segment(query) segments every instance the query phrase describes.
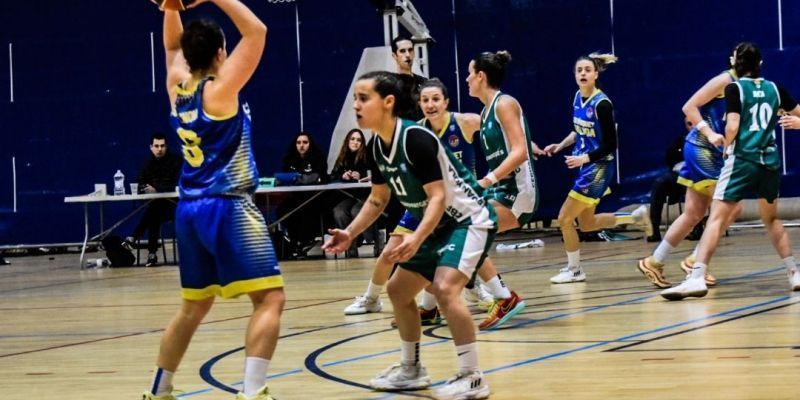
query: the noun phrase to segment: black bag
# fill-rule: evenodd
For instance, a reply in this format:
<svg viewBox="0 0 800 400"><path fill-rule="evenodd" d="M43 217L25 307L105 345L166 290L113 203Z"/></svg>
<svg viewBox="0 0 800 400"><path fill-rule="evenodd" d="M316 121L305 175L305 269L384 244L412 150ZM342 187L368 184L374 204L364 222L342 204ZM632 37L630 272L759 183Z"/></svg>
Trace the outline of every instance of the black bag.
<svg viewBox="0 0 800 400"><path fill-rule="evenodd" d="M106 255L110 262L110 267L126 267L133 266L136 258L132 252L123 246L124 241L120 236L111 235L102 239L101 243L106 252Z"/></svg>

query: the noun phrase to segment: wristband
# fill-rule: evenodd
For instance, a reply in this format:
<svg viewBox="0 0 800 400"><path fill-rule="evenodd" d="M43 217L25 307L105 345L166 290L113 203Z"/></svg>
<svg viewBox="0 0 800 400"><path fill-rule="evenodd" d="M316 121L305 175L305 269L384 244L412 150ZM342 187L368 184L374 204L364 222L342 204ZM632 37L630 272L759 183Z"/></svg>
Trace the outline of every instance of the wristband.
<svg viewBox="0 0 800 400"><path fill-rule="evenodd" d="M485 177L487 179L493 184L497 184L499 181L498 179L493 172L489 172Z"/></svg>
<svg viewBox="0 0 800 400"><path fill-rule="evenodd" d="M700 132L702 128L707 127L709 126L707 122L705 120L701 120L695 127L698 132Z"/></svg>

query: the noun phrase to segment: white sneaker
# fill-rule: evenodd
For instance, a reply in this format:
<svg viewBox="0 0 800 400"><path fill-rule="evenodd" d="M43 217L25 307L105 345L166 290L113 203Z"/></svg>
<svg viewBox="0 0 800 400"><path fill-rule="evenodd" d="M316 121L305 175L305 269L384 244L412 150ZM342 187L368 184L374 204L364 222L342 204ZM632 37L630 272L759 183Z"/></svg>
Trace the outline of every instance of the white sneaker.
<svg viewBox="0 0 800 400"><path fill-rule="evenodd" d="M370 386L377 390L389 391L398 390L414 390L425 389L431 385L431 380L424 366L419 362L410 366L399 364L395 364L387 368L375 376L370 382Z"/></svg>
<svg viewBox="0 0 800 400"><path fill-rule="evenodd" d="M792 291L800 291L800 271L797 271L799 270L795 268L788 271L790 284L791 286Z"/></svg>
<svg viewBox="0 0 800 400"><path fill-rule="evenodd" d="M485 399L489 397L490 391L488 384L485 380L481 371L475 371L468 373L459 373L454 377L447 381L446 384L435 392L435 398L442 400L456 400L479 399Z"/></svg>
<svg viewBox="0 0 800 400"><path fill-rule="evenodd" d="M691 278L690 274L687 277L680 285L662 291L661 296L668 300L681 300L687 297L704 297L708 291L704 278Z"/></svg>
<svg viewBox="0 0 800 400"><path fill-rule="evenodd" d="M650 218L648 209L646 205L642 205L634 210L631 214L634 219L636 226L640 229L645 232L646 237L653 236L653 226Z"/></svg>
<svg viewBox="0 0 800 400"><path fill-rule="evenodd" d="M371 298L364 296L357 296L351 305L347 306L344 310L344 315L355 315L368 313L375 312L380 312L382 309L382 303L379 298Z"/></svg>
<svg viewBox="0 0 800 400"><path fill-rule="evenodd" d="M585 281L586 277L581 267L573 267L567 266L560 269L558 274L550 278L550 282L556 284L568 283L579 282Z"/></svg>
<svg viewBox="0 0 800 400"><path fill-rule="evenodd" d="M469 306L475 306L484 311L489 310L495 301L494 297L480 284L476 283L472 289L467 289L463 291L463 296L465 303Z"/></svg>

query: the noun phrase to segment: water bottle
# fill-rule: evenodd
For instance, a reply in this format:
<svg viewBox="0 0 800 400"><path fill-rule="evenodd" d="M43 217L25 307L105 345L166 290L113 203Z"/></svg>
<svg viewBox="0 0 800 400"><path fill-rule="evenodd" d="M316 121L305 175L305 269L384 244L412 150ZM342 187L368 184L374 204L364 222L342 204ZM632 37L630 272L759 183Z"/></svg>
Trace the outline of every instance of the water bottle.
<svg viewBox="0 0 800 400"><path fill-rule="evenodd" d="M119 170L118 169L114 175L114 195L124 195L125 193L124 181L124 177L123 173Z"/></svg>

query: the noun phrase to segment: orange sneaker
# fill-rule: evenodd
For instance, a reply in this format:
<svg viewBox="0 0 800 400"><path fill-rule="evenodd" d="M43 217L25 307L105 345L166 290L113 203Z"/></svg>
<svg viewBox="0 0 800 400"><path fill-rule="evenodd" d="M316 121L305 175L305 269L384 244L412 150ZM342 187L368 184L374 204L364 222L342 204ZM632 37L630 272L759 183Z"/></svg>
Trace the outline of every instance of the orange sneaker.
<svg viewBox="0 0 800 400"><path fill-rule="evenodd" d="M517 314L525 308L525 302L513 291L511 291L511 296L507 299L496 299L494 304L490 310L489 315L486 320L479 324L479 330L486 330L493 329L501 325Z"/></svg>
<svg viewBox="0 0 800 400"><path fill-rule="evenodd" d="M429 326L438 325L442 323L443 319L439 312L438 307L434 307L434 308L430 310L426 310L419 306L420 317L422 326ZM396 319L392 319L390 323L392 328L397 328Z"/></svg>
<svg viewBox="0 0 800 400"><path fill-rule="evenodd" d="M695 262L695 258L691 254L682 260L680 266L683 271L688 274L691 273L692 268ZM707 268L705 276L705 282L707 286L715 286L717 283L717 279L711 274L708 271L709 268Z"/></svg>
<svg viewBox="0 0 800 400"><path fill-rule="evenodd" d="M667 288L671 287L671 283L664 278L663 273L663 264L655 261L652 256L642 259L640 259L637 266L638 270L652 283L659 288Z"/></svg>

